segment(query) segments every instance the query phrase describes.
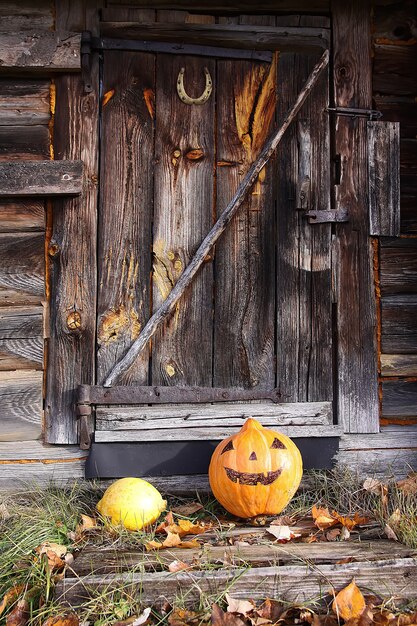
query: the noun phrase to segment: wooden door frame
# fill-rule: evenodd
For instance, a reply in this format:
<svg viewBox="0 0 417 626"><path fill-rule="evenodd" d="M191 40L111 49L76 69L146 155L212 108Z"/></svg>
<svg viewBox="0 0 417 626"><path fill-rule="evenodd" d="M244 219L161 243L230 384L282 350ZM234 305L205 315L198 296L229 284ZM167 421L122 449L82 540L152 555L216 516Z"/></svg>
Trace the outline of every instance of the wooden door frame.
<svg viewBox="0 0 417 626"><path fill-rule="evenodd" d="M93 384L95 379L95 305L97 293L96 243L97 223L98 149L98 58L93 56L91 67L92 92L86 93L80 76L65 76L56 81L57 105L55 120L54 145L56 158L84 159L86 174L83 193L80 198L60 201L55 208L49 246L51 303L50 332L45 411L46 440L51 443L76 443L78 439L75 410L77 389L79 384ZM335 130L335 145L347 167L335 199L335 209L348 208L352 216L350 224L335 225L337 256L334 260L337 278L338 305L337 309L338 343L336 360L338 364L337 393L338 416L346 432L377 432L379 428L379 415L376 341L369 327L375 328L376 312L372 271L371 242L368 235L367 211L365 135L358 133L356 122L349 118L339 118ZM335 0L332 5L332 14L335 26L333 41L333 74L337 106L370 106L370 8L356 0L353 8L340 0ZM359 309L352 312L350 288L356 289L358 301L367 307L369 323L363 326ZM98 11L86 25L95 35L99 34ZM359 193L349 184L348 175L359 171ZM352 54L353 45L365 54ZM358 22L356 29L350 28L352 18ZM360 150L351 150L353 145L360 146ZM344 97L349 85L349 98Z"/></svg>

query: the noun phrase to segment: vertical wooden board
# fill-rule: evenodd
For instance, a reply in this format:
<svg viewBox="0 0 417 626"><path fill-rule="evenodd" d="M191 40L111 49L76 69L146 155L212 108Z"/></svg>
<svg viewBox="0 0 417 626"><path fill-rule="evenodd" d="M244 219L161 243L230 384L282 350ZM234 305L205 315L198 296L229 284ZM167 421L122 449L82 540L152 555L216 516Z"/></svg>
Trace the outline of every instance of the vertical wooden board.
<svg viewBox="0 0 417 626"><path fill-rule="evenodd" d="M337 116L335 124L335 152L340 155L341 171L340 184L335 186L335 209L347 209L349 216L349 223L336 225L335 230L337 238L339 254L336 261L338 270L337 316L338 332L338 412L340 421L346 432L379 432L379 409L377 371L376 326L376 312L373 267L373 254L369 233L366 123L364 119ZM371 108L372 100L370 40L370 7L369 2L333 0L332 5L333 27L333 73L335 105L339 107Z"/></svg>
<svg viewBox="0 0 417 626"><path fill-rule="evenodd" d="M83 194L79 197L55 202L52 234L48 250L50 262L50 332L45 410L46 428L46 440L50 443L77 443L77 425L75 411L77 385L94 383L95 365L96 282L97 276L96 263L98 156L98 118L97 85L98 67L97 58L92 59L93 92L86 94L80 76L63 76L56 79L56 110L54 132L55 158L60 159L80 159L84 160L85 178Z"/></svg>
<svg viewBox="0 0 417 626"><path fill-rule="evenodd" d="M331 244L331 227L327 224L309 224L299 209L328 210L330 201L330 167L329 128L325 110L328 102L328 76L325 72L300 112L298 122L287 131L277 155L277 170L278 184L277 207L277 385L285 401L302 401L331 400L333 383L332 364ZM280 57L278 94L278 119L282 120L293 102L317 59L313 57L284 52ZM303 25L309 17L302 17Z"/></svg>
<svg viewBox="0 0 417 626"><path fill-rule="evenodd" d="M42 372L28 371L14 371L12 372L0 372L0 404L2 408L0 441L25 441L40 438L41 434L42 408L42 386L43 376Z"/></svg>
<svg viewBox="0 0 417 626"><path fill-rule="evenodd" d="M215 386L259 387L270 388L274 386L274 323L275 291L273 278L275 270L274 253L274 195L273 168L270 162L261 173L238 212L217 244L215 254L215 293L213 382ZM244 175L261 150L274 125L277 58L271 65L238 61L218 61L217 78L217 215L221 213L233 196ZM243 23L256 23L263 18L242 18Z"/></svg>
<svg viewBox="0 0 417 626"><path fill-rule="evenodd" d="M398 236L400 232L400 144L399 123L393 122L368 122L367 126L369 158L368 156L370 235L393 236Z"/></svg>
<svg viewBox="0 0 417 626"><path fill-rule="evenodd" d="M216 84L208 101L202 105L189 105L181 101L176 90L177 79L181 68L185 67L184 86L190 96L197 97L203 92L205 84L204 67L207 67L214 82L215 74L215 62L209 58L177 57L171 55L158 55L157 61L155 163L155 196L153 238L153 307L155 311L165 299L190 260L196 248L210 229L213 217L214 124ZM212 327L212 265L207 263L183 298L178 303L174 313L156 333L152 353L152 383L159 384L211 385Z"/></svg>
<svg viewBox="0 0 417 626"><path fill-rule="evenodd" d="M103 91L101 145L101 174L98 261L97 381L102 383L111 369L125 353L150 316L150 285L152 230L154 119L155 114L154 55L145 53L123 52L105 52L103 60ZM147 384L149 351L145 349L122 380L121 384Z"/></svg>

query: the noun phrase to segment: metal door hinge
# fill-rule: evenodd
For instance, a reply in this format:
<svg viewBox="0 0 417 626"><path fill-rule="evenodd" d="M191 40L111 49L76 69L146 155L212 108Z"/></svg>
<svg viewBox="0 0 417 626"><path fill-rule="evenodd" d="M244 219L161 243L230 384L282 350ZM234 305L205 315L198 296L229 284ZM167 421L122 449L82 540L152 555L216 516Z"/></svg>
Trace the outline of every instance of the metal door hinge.
<svg viewBox="0 0 417 626"><path fill-rule="evenodd" d="M310 224L321 223L341 223L349 221L348 212L346 209L341 209L339 210L312 210L304 212L304 216L308 218Z"/></svg>
<svg viewBox="0 0 417 626"><path fill-rule="evenodd" d="M91 445L91 430L89 424L91 420L92 412L92 408L90 404L85 404L79 403L77 406L77 419L79 422L79 434L80 448L84 450L88 450Z"/></svg>

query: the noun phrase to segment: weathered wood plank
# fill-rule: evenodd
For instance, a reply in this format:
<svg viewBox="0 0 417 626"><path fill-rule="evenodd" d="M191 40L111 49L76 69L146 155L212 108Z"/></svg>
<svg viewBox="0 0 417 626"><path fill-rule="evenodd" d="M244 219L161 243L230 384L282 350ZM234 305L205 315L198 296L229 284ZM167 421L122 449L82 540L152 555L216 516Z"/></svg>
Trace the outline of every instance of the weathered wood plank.
<svg viewBox="0 0 417 626"><path fill-rule="evenodd" d="M417 382L411 381L400 381L390 381L383 382L382 387L383 396L382 397L382 418L396 418L402 420L406 426L409 417L417 417Z"/></svg>
<svg viewBox="0 0 417 626"><path fill-rule="evenodd" d="M9 300L11 304L15 304L10 299L16 298L25 300L27 296L32 300L33 296L39 303L44 296L44 238L42 233L11 233L0 235L0 289L5 292L2 299L4 304Z"/></svg>
<svg viewBox="0 0 417 626"><path fill-rule="evenodd" d="M339 451L368 451L385 450L389 451L402 450L412 450L417 448L417 426L403 425L405 426L388 426L382 427L380 433L370 434L343 434L340 439L339 446Z"/></svg>
<svg viewBox="0 0 417 626"><path fill-rule="evenodd" d="M335 122L335 152L340 155L341 169L340 184L335 186L335 209L348 209L349 223L335 225L338 253L335 263L337 270L337 314L338 340L337 344L338 380L338 415L347 432L377 432L379 428L379 407L377 373L376 327L376 310L372 259L373 253L369 239L368 208L366 122L362 119L337 116ZM348 4L342 0L332 0L332 11L334 32L333 69L335 104L340 107L350 107L371 108L372 102L370 31L370 3L356 0Z"/></svg>
<svg viewBox="0 0 417 626"><path fill-rule="evenodd" d="M275 566L245 569L193 571L180 573L162 572L91 575L81 578L67 578L58 583L56 590L56 601L78 605L100 588L110 589L127 587L132 595L139 593L144 606L152 605L163 597L173 599L181 590L186 606L195 606L201 598L202 593L216 594L223 593L226 586L232 597L258 600L269 598L278 598L282 600L303 603L317 597L324 601L323 584L325 580L325 590L333 596L335 591L346 586L354 578L359 588L375 589L375 580L378 580L378 591L383 590L384 595L407 598L413 598L417 592L417 561L411 558L342 564L330 564L316 565L312 564Z"/></svg>
<svg viewBox="0 0 417 626"><path fill-rule="evenodd" d="M216 441L220 441L236 433L242 422L237 426L233 427L211 426L177 430L170 428L165 429L141 430L137 429L131 430L97 430L95 434L95 440L97 443L108 442L145 442L162 441L166 442L183 441L199 441L203 440ZM330 437L337 438L342 434L342 430L339 426L319 425L308 425L298 426L279 426L279 431L292 438ZM271 424L272 427L276 427L276 424Z"/></svg>
<svg viewBox="0 0 417 626"><path fill-rule="evenodd" d="M367 126L368 144L369 204L370 234L380 236L398 236L400 231L400 152L399 123L393 122L368 122Z"/></svg>
<svg viewBox="0 0 417 626"><path fill-rule="evenodd" d="M417 134L417 103L415 99L411 97L403 97L382 95L374 94L375 107L384 114L382 119L400 123L400 138L415 138Z"/></svg>
<svg viewBox="0 0 417 626"><path fill-rule="evenodd" d="M381 354L380 358L381 362L381 376L417 376L417 354Z"/></svg>
<svg viewBox="0 0 417 626"><path fill-rule="evenodd" d="M42 372L28 371L14 371L12 372L0 372L0 404L2 408L2 419L0 437L0 441L22 441L40 438L41 434L42 406L42 384L43 376Z"/></svg>
<svg viewBox="0 0 417 626"><path fill-rule="evenodd" d="M101 31L104 36L150 40L177 41L225 47L231 47L267 50L321 49L328 48L329 36L329 30L322 28L309 28L291 27L279 28L268 26L256 26L234 25L233 28L220 24L149 23L145 24L127 22L101 22Z"/></svg>
<svg viewBox="0 0 417 626"><path fill-rule="evenodd" d="M98 70L97 59L92 60L93 91L85 95L81 77L68 75L56 79L56 109L61 114L55 118L54 137L55 156L59 159L79 159L83 157L85 172L85 182L82 195L78 198L56 201L52 233L49 249L51 285L50 332L45 410L46 440L51 443L76 443L78 438L75 414L76 390L79 384L90 384L94 382L95 354L96 285L97 205L98 157L98 123L97 82Z"/></svg>
<svg viewBox="0 0 417 626"><path fill-rule="evenodd" d="M380 277L381 291L382 295L416 293L417 291L417 241L414 239L403 238L395 240L381 240L380 245Z"/></svg>
<svg viewBox="0 0 417 626"><path fill-rule="evenodd" d="M33 369L42 369L43 361L43 311L42 307L20 308L2 308L0 310L0 370Z"/></svg>
<svg viewBox="0 0 417 626"><path fill-rule="evenodd" d="M181 67L185 67L184 84L187 91L195 98L205 90L205 66L214 80L216 73L215 59L166 55L157 55L156 100L158 104L155 146L157 161L155 168L155 191L153 237L153 311L157 311L189 264L197 247L212 227L214 211L215 123L216 97L214 93L202 106L191 106L181 101L177 94L176 86ZM186 295L176 306L175 311L158 330L152 349L152 380L153 384L210 386L212 382L213 300L213 269L211 263L205 263Z"/></svg>
<svg viewBox="0 0 417 626"><path fill-rule="evenodd" d="M411 96L417 94L417 88L416 81L417 75L415 70L415 66L417 58L417 45L375 45L374 50L373 81L373 89L375 93L402 96Z"/></svg>
<svg viewBox="0 0 417 626"><path fill-rule="evenodd" d="M120 407L97 408L97 429L131 429L148 430L173 427L189 429L198 426L203 426L209 428L213 426L229 426L240 427L247 417L253 417L260 420L263 424L271 426L277 425L332 424L332 418L331 403L301 403L275 404L244 402L246 403L188 404L177 404L148 406Z"/></svg>
<svg viewBox="0 0 417 626"><path fill-rule="evenodd" d="M100 218L99 227L98 260L99 272L97 350L97 380L102 382L136 337L150 315L150 290L152 223L150 212L153 202L154 90L155 55L127 52L105 52L103 60L103 93L112 95L102 109ZM147 384L149 351L145 351L137 361L123 380L124 384ZM131 148L140 144L141 150Z"/></svg>
<svg viewBox="0 0 417 626"><path fill-rule="evenodd" d="M375 2L373 25L372 33L375 41L384 40L380 42L396 44L400 45L413 40L417 34L413 1L409 2Z"/></svg>
<svg viewBox="0 0 417 626"><path fill-rule="evenodd" d="M411 471L417 467L417 448L404 448L399 449L377 449L340 451L336 456L337 463L347 467L356 473L358 477L367 478L367 477L380 478L386 481L393 477L398 478L406 477Z"/></svg>
<svg viewBox="0 0 417 626"><path fill-rule="evenodd" d="M76 33L68 33L44 30L32 30L24 32L0 32L0 66L3 73L8 70L14 72L25 71L52 72L56 71L63 72L79 71L81 66L80 57L81 35Z"/></svg>
<svg viewBox="0 0 417 626"><path fill-rule="evenodd" d="M77 195L81 193L83 184L83 164L81 160L74 161L64 160L60 161L31 162L29 161L0 163L0 196L42 196Z"/></svg>
<svg viewBox="0 0 417 626"><path fill-rule="evenodd" d="M390 555L392 548L392 543L388 541L339 542L310 544L296 543L285 545L274 544L269 541L267 545L215 546L205 542L207 536L203 534L199 536L203 549L186 549L176 548L165 552L147 553L142 550L122 550L113 548L97 550L85 549L80 552L72 566L72 572L78 576L83 576L113 573L120 573L127 570L141 567L146 571L160 571L166 569L174 559L188 563L199 562L199 570L222 562L224 568L238 567L248 563L253 567L262 567L272 565L279 567L288 564L297 564L311 562L316 564L337 563L348 557L355 562L369 562L382 560ZM396 548L396 558L412 558L417 555L417 550L398 544ZM269 535L265 532L266 540Z"/></svg>
<svg viewBox="0 0 417 626"><path fill-rule="evenodd" d="M216 386L273 388L275 382L274 345L274 326L275 288L273 284L275 243L271 233L274 229L275 215L273 166L271 161L262 171L238 213L216 247L214 264L215 276L213 380ZM275 125L277 69L277 55L271 65L238 61L219 61L217 65L217 157L216 180L217 215L221 215L249 168L255 160ZM253 17L251 22L262 24L262 18ZM265 25L270 24L270 18L265 17Z"/></svg>
<svg viewBox="0 0 417 626"><path fill-rule="evenodd" d="M13 126L28 125L48 124L50 117L50 82L46 80L20 79L8 79L0 78L0 91L1 95L0 104L0 126L9 125Z"/></svg>
<svg viewBox="0 0 417 626"><path fill-rule="evenodd" d="M329 138L328 120L321 114L328 104L328 75L324 72L317 87L301 111L298 126L290 129L278 154L277 165L278 186L277 229L277 384L285 401L312 401L332 398L332 373L331 234L330 226L326 224L311 226L297 208L325 210L330 209ZM313 63L313 58L289 54L280 55L278 115L279 119L284 116L286 107ZM310 154L306 151L310 144Z"/></svg>
<svg viewBox="0 0 417 626"><path fill-rule="evenodd" d="M211 1L209 7L204 0L178 0L174 2L173 0L132 0L128 3L132 6L143 7L150 7L160 9L173 9L173 8L185 10L189 9L193 12L197 11L215 13L239 13L252 12L255 8L255 12L266 13L269 11L300 11L304 10L321 12L325 12L329 10L329 0L298 0L294 2L291 0L271 0L258 2L254 8L253 0L234 0L231 2ZM124 4L124 0L112 0L112 4L116 6Z"/></svg>
<svg viewBox="0 0 417 626"><path fill-rule="evenodd" d="M24 231L22 232L41 231L45 231L45 212L44 201L33 199L27 200L5 199L1 199L0 204L0 233L15 232Z"/></svg>
<svg viewBox="0 0 417 626"><path fill-rule="evenodd" d="M30 126L0 126L0 162L8 161L35 160L39 161L50 157L50 141L49 130L46 125L34 125Z"/></svg>
<svg viewBox="0 0 417 626"><path fill-rule="evenodd" d="M49 0L38 0L34 2L31 0L7 0L9 1L0 3L0 20L2 30L13 31L38 29L47 31L54 28L54 19L53 6Z"/></svg>
<svg viewBox="0 0 417 626"><path fill-rule="evenodd" d="M381 348L383 353L400 354L417 354L417 294L411 294L409 295L396 295L386 296L381 299L381 317L382 325Z"/></svg>

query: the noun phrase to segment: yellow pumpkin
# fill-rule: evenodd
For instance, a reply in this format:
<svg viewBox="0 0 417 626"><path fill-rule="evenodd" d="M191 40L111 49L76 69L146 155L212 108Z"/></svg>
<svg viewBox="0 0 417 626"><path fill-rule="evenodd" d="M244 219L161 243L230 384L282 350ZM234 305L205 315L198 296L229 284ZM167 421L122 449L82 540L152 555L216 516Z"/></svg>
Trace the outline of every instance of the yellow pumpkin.
<svg viewBox="0 0 417 626"><path fill-rule="evenodd" d="M264 427L253 418L249 418L238 433L222 441L216 448L212 456L209 468L209 479L211 488L215 497L227 511L239 517L248 518L264 514L279 514L289 502L299 486L303 472L301 455L297 447L289 437Z"/></svg>
<svg viewBox="0 0 417 626"><path fill-rule="evenodd" d="M102 498L95 507L102 515L111 519L112 524L116 525L120 524L131 530L139 530L148 525L156 521L162 511L166 509L166 502L162 497L158 490L146 481L140 478L127 477L115 481L105 492Z"/></svg>

